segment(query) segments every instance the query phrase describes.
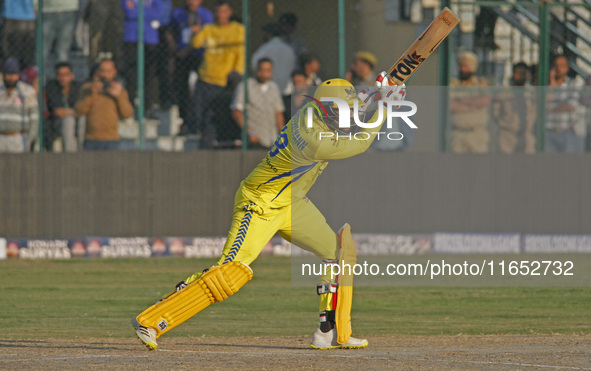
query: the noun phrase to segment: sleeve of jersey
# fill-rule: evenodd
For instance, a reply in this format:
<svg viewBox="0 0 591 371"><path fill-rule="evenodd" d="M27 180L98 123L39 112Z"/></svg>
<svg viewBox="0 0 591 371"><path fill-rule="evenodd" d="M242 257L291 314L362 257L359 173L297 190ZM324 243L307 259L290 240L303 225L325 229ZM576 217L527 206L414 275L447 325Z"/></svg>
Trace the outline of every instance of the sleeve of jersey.
<svg viewBox="0 0 591 371"><path fill-rule="evenodd" d="M333 131L324 133L320 131L315 131L312 139L310 140L315 144L314 159L319 161L326 160L331 160L348 158L365 152L370 146L375 139L383 124L387 116L384 108L379 108L384 110L383 119L379 126L372 128L365 128L355 134L337 133ZM377 109L368 122L377 122L379 111Z"/></svg>
<svg viewBox="0 0 591 371"><path fill-rule="evenodd" d="M204 26L202 30L193 36L192 41L191 39L191 44L193 48L198 49L204 46L206 36L207 36L209 32L209 28L208 26Z"/></svg>

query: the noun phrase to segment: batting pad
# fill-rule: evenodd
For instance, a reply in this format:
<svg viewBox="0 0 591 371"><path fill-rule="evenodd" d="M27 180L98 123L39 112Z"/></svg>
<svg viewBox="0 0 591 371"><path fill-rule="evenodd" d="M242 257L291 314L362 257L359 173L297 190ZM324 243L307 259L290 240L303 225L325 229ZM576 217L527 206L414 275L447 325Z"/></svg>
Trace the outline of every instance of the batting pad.
<svg viewBox="0 0 591 371"><path fill-rule="evenodd" d="M250 267L242 262L233 261L210 269L198 279L182 289L174 293L162 301L148 308L136 317L137 321L143 326L155 329L158 337L164 333L182 323L211 304L224 300L235 293L254 276Z"/></svg>
<svg viewBox="0 0 591 371"><path fill-rule="evenodd" d="M337 334L337 342L340 344L347 344L352 333L351 324L351 314L353 290L353 267L357 262L357 257L356 250L351 233L351 228L349 224L345 224L339 231L341 248L339 261L340 271L338 278L337 303L336 306L335 319Z"/></svg>

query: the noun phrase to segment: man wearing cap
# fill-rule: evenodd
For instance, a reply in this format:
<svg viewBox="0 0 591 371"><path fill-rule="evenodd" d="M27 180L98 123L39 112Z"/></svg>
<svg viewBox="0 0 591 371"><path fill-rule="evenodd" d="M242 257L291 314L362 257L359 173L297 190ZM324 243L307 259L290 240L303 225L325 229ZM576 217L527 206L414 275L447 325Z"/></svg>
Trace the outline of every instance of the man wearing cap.
<svg viewBox="0 0 591 371"><path fill-rule="evenodd" d="M374 68L377 63L377 59L373 53L366 51L360 51L356 53L354 62L350 70L346 74L345 78L353 85L356 87L364 88L373 86L377 76L374 71Z"/></svg>
<svg viewBox="0 0 591 371"><path fill-rule="evenodd" d="M30 148L30 144L36 139L38 127L38 106L36 93L33 87L19 80L21 71L19 63L17 59L11 57L6 60L3 66L3 80L0 86L0 152L8 152L19 153L28 152Z"/></svg>
<svg viewBox="0 0 591 371"><path fill-rule="evenodd" d="M456 153L488 153L490 135L488 131L488 112L492 98L486 87L488 84L485 78L478 78L475 74L478 67L477 55L466 50L458 55L458 78L453 78L450 83L451 88L450 99L451 123L452 127L451 134L451 152Z"/></svg>

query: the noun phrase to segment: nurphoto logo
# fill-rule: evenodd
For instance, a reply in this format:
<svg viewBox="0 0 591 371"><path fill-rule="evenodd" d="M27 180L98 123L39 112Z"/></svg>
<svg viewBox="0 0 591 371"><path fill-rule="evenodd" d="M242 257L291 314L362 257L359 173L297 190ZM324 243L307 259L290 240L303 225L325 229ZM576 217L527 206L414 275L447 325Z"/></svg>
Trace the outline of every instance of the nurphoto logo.
<svg viewBox="0 0 591 371"><path fill-rule="evenodd" d="M369 129L378 128L384 120L384 110L378 110L378 118L373 122L364 122L359 119L359 101L355 99L352 116L349 106L345 100L335 97L321 97L319 102L333 102L338 107L338 126L342 131L335 134L334 132L321 132L318 139L327 138L346 138L358 140L369 140L373 134L377 134L377 139L383 136L389 140L402 140L404 136L399 132L371 132L366 131L351 133L351 115L355 125L363 129ZM401 101L381 100L377 103L379 107L386 107L386 125L388 129L392 129L394 118L400 118L412 129L419 129L410 118L417 112L417 107L415 103L408 101ZM313 111L312 107L308 107L306 112L307 116L307 127L312 129L313 123ZM401 106L410 107L409 111L397 111Z"/></svg>

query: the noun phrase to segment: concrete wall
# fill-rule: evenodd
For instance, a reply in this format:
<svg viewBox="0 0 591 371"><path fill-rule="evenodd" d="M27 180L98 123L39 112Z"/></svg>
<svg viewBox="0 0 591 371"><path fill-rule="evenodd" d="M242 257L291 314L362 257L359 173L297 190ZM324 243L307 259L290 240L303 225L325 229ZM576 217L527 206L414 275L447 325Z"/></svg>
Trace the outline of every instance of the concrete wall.
<svg viewBox="0 0 591 371"><path fill-rule="evenodd" d="M591 155L495 155L393 154L369 154L331 163L313 189L310 196L335 227L346 222L358 226L357 232L395 232L406 233L453 232L496 233L507 232L567 234L591 233ZM337 193L322 191L335 188L334 184L339 184Z"/></svg>
<svg viewBox="0 0 591 371"><path fill-rule="evenodd" d="M332 162L312 190L310 197L335 228L346 222L351 223L356 232L412 233L431 232L510 232L533 233L591 233L591 155L467 156L435 154L368 153L351 159ZM234 194L240 182L264 156L263 152L199 151L182 153L140 152L118 152L66 154L0 155L0 237L57 238L92 236L164 236L225 235L230 222Z"/></svg>

